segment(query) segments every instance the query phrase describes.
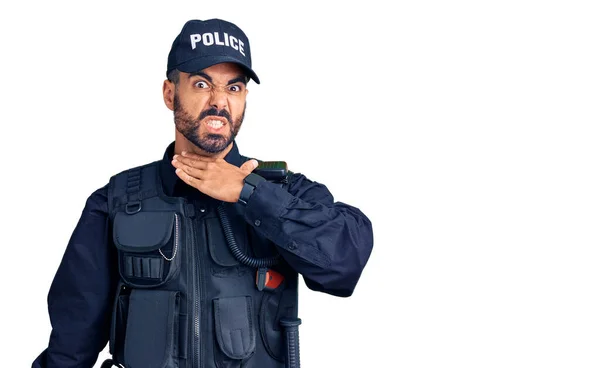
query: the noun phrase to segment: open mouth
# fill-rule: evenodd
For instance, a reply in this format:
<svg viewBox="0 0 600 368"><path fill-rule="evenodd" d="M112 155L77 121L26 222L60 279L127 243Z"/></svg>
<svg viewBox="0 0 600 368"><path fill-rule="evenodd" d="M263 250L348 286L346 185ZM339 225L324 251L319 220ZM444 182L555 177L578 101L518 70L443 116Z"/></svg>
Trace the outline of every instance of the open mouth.
<svg viewBox="0 0 600 368"><path fill-rule="evenodd" d="M209 131L214 132L219 132L223 131L223 129L227 124L227 120L223 118L217 117L207 117L204 121L205 126L207 127Z"/></svg>

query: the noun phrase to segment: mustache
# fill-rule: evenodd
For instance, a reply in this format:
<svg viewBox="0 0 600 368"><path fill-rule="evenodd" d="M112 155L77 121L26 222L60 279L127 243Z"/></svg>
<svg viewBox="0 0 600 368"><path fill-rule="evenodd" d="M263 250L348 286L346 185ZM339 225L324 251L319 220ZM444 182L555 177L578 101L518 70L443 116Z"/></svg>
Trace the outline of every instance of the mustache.
<svg viewBox="0 0 600 368"><path fill-rule="evenodd" d="M200 121L208 116L217 116L226 118L230 125L234 125L233 124L230 114L225 110L218 111L215 107L209 109L202 112L199 116L198 120Z"/></svg>

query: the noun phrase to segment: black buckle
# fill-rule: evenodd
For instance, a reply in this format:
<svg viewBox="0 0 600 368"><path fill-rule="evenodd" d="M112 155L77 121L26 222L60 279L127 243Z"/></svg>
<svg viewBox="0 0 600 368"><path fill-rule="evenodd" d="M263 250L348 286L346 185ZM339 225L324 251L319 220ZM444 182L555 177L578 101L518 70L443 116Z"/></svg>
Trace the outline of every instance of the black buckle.
<svg viewBox="0 0 600 368"><path fill-rule="evenodd" d="M111 359L107 359L102 363L101 368L105 368L118 367L120 368L124 366L116 362Z"/></svg>
<svg viewBox="0 0 600 368"><path fill-rule="evenodd" d="M134 214L141 211L141 201L131 201L133 202L128 202L125 207L125 212L128 214Z"/></svg>

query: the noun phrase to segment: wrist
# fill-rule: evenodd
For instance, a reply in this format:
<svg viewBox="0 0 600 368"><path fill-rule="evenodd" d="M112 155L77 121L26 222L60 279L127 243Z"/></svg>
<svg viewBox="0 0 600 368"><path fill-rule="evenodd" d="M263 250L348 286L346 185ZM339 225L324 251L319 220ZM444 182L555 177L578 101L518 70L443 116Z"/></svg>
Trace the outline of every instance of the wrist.
<svg viewBox="0 0 600 368"><path fill-rule="evenodd" d="M257 186L262 182L267 180L257 174L251 173L245 177L243 181L243 185L238 199L238 203L240 203L245 206L248 202L250 198L253 194Z"/></svg>

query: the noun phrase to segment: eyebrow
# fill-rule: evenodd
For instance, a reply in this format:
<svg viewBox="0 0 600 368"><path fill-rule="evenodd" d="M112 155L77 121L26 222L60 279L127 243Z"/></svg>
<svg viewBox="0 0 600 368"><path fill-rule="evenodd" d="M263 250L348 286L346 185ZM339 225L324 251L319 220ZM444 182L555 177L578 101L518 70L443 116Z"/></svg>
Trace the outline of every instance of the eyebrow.
<svg viewBox="0 0 600 368"><path fill-rule="evenodd" d="M190 73L188 78L190 79L194 76L199 76L204 78L210 82L212 83L213 81L211 77L205 73L201 72L192 72L194 73ZM236 83L240 82L244 83L245 86L246 84L246 79L244 75L241 75L237 77L228 81L227 85L235 84Z"/></svg>
<svg viewBox="0 0 600 368"><path fill-rule="evenodd" d="M234 84L240 82L242 82L245 86L246 84L246 80L245 76L242 75L237 77L233 79L231 79L228 83L228 85Z"/></svg>
<svg viewBox="0 0 600 368"><path fill-rule="evenodd" d="M194 73L190 73L188 79L190 79L194 76L198 76L202 77L206 79L210 82L212 83L212 78L206 74L202 72L192 72Z"/></svg>

